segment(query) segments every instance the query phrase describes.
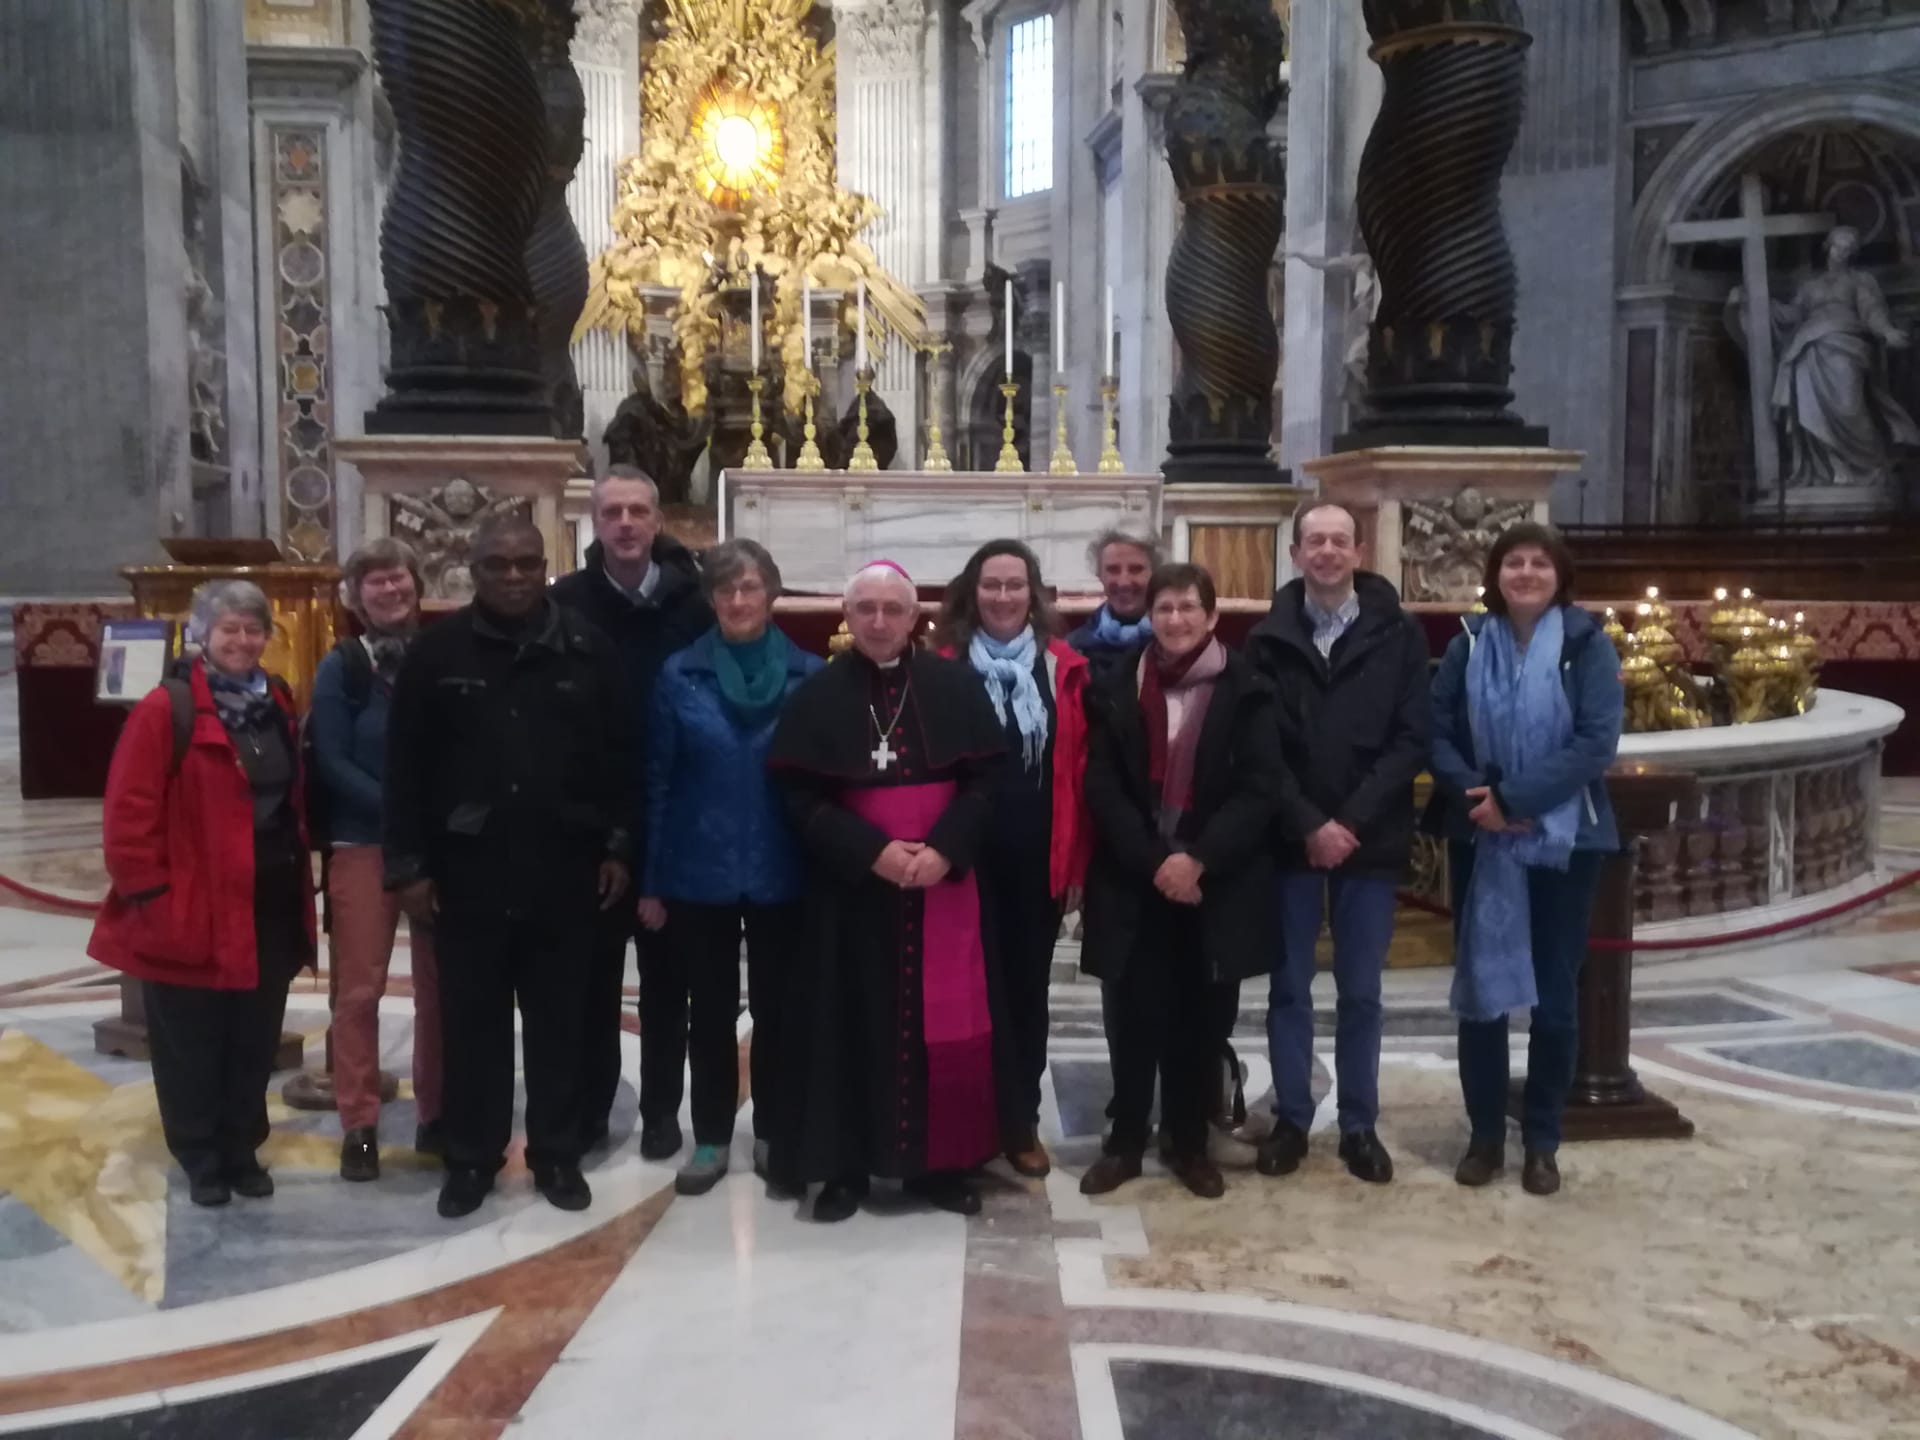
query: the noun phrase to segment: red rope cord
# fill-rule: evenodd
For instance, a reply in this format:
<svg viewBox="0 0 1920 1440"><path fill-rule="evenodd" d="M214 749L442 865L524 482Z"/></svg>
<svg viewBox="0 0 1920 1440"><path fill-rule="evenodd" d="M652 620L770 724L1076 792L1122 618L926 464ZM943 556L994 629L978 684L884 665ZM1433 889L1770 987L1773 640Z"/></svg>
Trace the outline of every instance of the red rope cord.
<svg viewBox="0 0 1920 1440"><path fill-rule="evenodd" d="M91 916L99 910L101 902L89 902L36 889L0 873L0 889L5 889L35 902L63 912Z"/></svg>
<svg viewBox="0 0 1920 1440"><path fill-rule="evenodd" d="M1588 940L1588 949L1606 952L1653 952L1707 949L1770 938L1828 920L1876 902L1920 882L1920 869L1896 877L1870 890L1805 915L1719 935L1693 938L1640 940L1594 937ZM1398 897L1401 904L1424 913L1451 918L1451 908L1403 890Z"/></svg>

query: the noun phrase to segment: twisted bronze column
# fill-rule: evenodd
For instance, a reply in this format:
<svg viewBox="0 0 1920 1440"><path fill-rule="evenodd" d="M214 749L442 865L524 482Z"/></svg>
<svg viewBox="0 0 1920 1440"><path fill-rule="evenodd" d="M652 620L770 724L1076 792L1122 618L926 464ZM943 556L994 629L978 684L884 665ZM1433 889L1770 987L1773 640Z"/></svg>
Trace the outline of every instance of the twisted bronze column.
<svg viewBox="0 0 1920 1440"><path fill-rule="evenodd" d="M1279 361L1279 347L1266 279L1284 223L1285 151L1267 133L1283 94L1279 73L1285 50L1284 32L1268 0L1173 0L1187 39L1187 64L1167 112L1166 154L1183 208L1183 220L1170 252L1165 285L1168 319L1180 347L1180 364L1170 402L1170 453L1163 467L1168 480L1273 481L1280 477L1272 456L1272 391Z"/></svg>
<svg viewBox="0 0 1920 1440"><path fill-rule="evenodd" d="M557 438L580 439L584 429L583 402L571 350L572 331L586 303L590 286L588 257L566 201L566 191L583 154L586 102L583 87L570 58L570 45L577 22L571 0L544 0L530 13L523 33L544 103L547 153L539 211L524 254L536 308L536 335L542 373Z"/></svg>
<svg viewBox="0 0 1920 1440"><path fill-rule="evenodd" d="M400 146L398 168L382 219L381 254L391 338L388 393L366 420L370 434L546 434L552 429L539 352L535 298L525 253L540 210L547 169L547 113L519 32L518 13L510 0L371 0L373 52L380 80L393 111Z"/></svg>
<svg viewBox="0 0 1920 1440"><path fill-rule="evenodd" d="M1545 432L1508 411L1518 281L1501 214L1500 177L1521 125L1526 85L1526 52L1531 43L1518 0L1364 0L1364 14L1385 81L1383 102L1360 163L1357 198L1360 225L1382 287L1381 304L1371 327L1366 400L1352 434L1341 438L1336 449L1396 443L1544 444Z"/></svg>

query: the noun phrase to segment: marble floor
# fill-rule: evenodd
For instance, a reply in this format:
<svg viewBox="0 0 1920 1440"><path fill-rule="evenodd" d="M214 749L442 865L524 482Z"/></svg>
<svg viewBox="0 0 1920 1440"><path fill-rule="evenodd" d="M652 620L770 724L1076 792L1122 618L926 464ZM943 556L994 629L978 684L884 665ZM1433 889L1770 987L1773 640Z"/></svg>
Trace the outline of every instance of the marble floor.
<svg viewBox="0 0 1920 1440"><path fill-rule="evenodd" d="M1572 1145L1561 1154L1567 1189L1545 1202L1506 1182L1471 1193L1450 1180L1463 1138L1443 973L1391 973L1381 1133L1398 1162L1392 1186L1361 1186L1334 1159L1332 1054L1324 1019L1314 1153L1284 1181L1232 1168L1224 1201L1193 1201L1158 1170L1098 1202L1077 1193L1078 1174L1096 1153L1108 1085L1095 990L1058 983L1044 1125L1060 1166L1042 1183L991 1167L979 1218L937 1215L882 1191L847 1225L816 1227L767 1197L747 1171L748 1099L729 1180L698 1200L673 1196L670 1166L641 1162L627 1132L593 1168L594 1208L566 1216L539 1202L516 1158L496 1199L459 1225L433 1214L434 1172L396 1143L379 1183L348 1188L334 1177L338 1122L273 1103L275 1198L196 1212L165 1159L145 1066L95 1054L91 1026L117 1005L112 980L84 958L85 918L0 892L0 1436L478 1440L482 1437L790 1437L799 1440L1259 1440L1463 1437L1920 1439L1920 886L1826 934L1644 968L1636 983L1634 1063L1697 1124L1693 1141ZM98 893L97 805L22 805L0 778L0 874L75 900ZM1920 868L1920 785L1894 786L1881 822L1887 872ZM1269 1081L1253 985L1237 1033L1258 1128ZM408 1005L403 974L382 1016L387 1068L407 1073ZM292 1000L289 1023L318 1055L325 998L309 982ZM405 1087L385 1126L396 1142L413 1132ZM10 745L12 697L0 679L0 741Z"/></svg>

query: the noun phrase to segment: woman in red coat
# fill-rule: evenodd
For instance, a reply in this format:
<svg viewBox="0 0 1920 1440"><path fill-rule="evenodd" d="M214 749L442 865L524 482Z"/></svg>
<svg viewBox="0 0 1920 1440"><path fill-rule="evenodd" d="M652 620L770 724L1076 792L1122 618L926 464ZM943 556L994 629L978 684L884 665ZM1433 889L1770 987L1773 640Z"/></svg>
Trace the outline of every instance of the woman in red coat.
<svg viewBox="0 0 1920 1440"><path fill-rule="evenodd" d="M135 705L114 754L104 806L104 854L112 888L96 922L88 954L143 983L156 1092L167 1146L185 1171L194 1204L226 1204L233 1191L257 1199L273 1194L273 1182L255 1154L270 1133L265 1100L292 978L315 954L313 886L304 823L299 745L291 695L258 666L273 626L267 598L250 582L230 581L204 585L194 598L187 639L203 648L184 681L170 680Z"/></svg>
<svg viewBox="0 0 1920 1440"><path fill-rule="evenodd" d="M1052 957L1063 910L1077 909L1091 845L1081 793L1086 761L1085 692L1090 671L1086 658L1063 641L1034 554L1017 540L999 540L980 547L948 588L939 625L941 652L972 664L1007 730L1007 775L996 793L992 837L976 870L989 949L998 1107L1006 1156L1017 1173L1032 1177L1047 1175L1051 1162L1038 1137L1041 1079L1046 1066Z"/></svg>

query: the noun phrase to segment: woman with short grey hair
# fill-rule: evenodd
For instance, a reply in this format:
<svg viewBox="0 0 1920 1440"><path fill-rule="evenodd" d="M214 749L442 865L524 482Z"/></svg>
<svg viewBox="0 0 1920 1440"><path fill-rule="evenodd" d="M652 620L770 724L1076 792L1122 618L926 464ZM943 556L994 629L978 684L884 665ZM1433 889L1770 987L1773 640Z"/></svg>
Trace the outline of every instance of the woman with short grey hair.
<svg viewBox="0 0 1920 1440"><path fill-rule="evenodd" d="M380 1176L378 1129L381 1112L379 1019L401 912L397 894L384 889L381 846L388 721L394 684L420 623L421 570L413 549L397 539L380 537L354 552L344 564L340 599L363 626L363 634L342 639L318 668L308 733L318 780L313 840L324 850L333 969L332 1004L333 1072L342 1136L340 1175L348 1181L367 1182ZM412 1064L416 1116L415 1151L440 1154L441 1055L436 954L429 928L409 925L414 1014Z"/></svg>
<svg viewBox="0 0 1920 1440"><path fill-rule="evenodd" d="M655 688L646 737L647 840L637 916L646 930L667 932L661 949L680 969L667 993L648 992L646 1004L665 1006L671 1021L661 1028L680 1049L661 1067L677 1077L690 1048L695 1151L675 1179L680 1194L704 1194L727 1173L738 1097L739 956L745 934L752 1033L750 1067L756 1173L777 1184L766 1168L783 1088L774 1064L782 1044L780 990L789 982L787 956L800 925L803 872L795 836L766 769L773 732L790 694L823 663L791 643L770 621L782 578L770 553L749 539L716 545L704 558L702 582L717 618L717 626L666 661Z"/></svg>
<svg viewBox="0 0 1920 1440"><path fill-rule="evenodd" d="M192 599L187 639L199 649L183 675L172 676L135 706L116 746L103 809L103 850L111 884L88 947L90 956L143 982L154 1082L167 1146L183 1168L196 1205L225 1205L233 1193L264 1199L275 1187L255 1153L270 1133L264 1093L275 1062L290 980L315 957L315 919L294 700L286 684L259 666L275 627L271 607L258 586L231 579L202 586Z"/></svg>

